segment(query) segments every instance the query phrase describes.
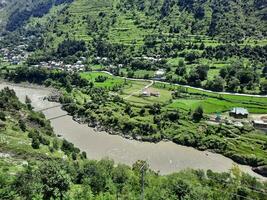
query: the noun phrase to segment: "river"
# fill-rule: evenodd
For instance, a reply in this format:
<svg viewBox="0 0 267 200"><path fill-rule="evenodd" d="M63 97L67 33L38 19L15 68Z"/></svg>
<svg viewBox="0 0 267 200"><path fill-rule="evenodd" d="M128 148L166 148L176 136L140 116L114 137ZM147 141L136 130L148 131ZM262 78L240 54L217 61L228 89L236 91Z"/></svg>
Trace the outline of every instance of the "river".
<svg viewBox="0 0 267 200"><path fill-rule="evenodd" d="M59 135L71 142L77 147L86 152L89 159L94 159L99 160L103 158L108 158L112 159L117 163L123 163L131 166L136 160L146 160L149 164L151 169L158 171L162 174L167 174L189 168L206 170L210 169L217 172L226 172L230 170L235 163L230 159L219 154L213 153L206 151L199 151L193 148L179 145L172 142L162 142L156 143L142 142L126 139L120 136L107 134L106 132L96 132L93 128L74 122L71 116L66 116L57 118L55 117L66 115L66 112L59 107L55 107L55 108L43 111L47 119L54 118L56 119L51 120L51 124L56 134ZM8 83L0 83L0 89L7 87L14 89L20 100L24 102L26 95L30 97L33 107L38 110L59 105L58 103L50 102L42 99L51 93L51 89L39 87L25 87ZM238 165L242 171L261 179L266 179L252 171L250 166Z"/></svg>

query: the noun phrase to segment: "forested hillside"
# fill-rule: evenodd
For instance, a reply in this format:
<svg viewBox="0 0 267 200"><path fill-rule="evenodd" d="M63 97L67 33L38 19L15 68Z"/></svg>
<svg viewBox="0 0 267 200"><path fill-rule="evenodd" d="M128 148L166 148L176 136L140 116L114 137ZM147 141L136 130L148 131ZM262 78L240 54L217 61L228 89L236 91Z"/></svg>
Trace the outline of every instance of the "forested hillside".
<svg viewBox="0 0 267 200"><path fill-rule="evenodd" d="M158 33L162 37L167 34L176 35L204 35L223 38L231 41L242 40L248 37L252 37L261 38L266 36L266 11L267 5L266 1L258 0L251 0L247 1L239 0L214 0L210 1L206 0L137 0L130 1L128 0L112 1L114 0L100 1L77 0L70 5L55 21L56 27L52 27L53 32L57 31L57 36L68 34L68 36L75 36L76 38L91 39L85 35L90 35L96 32L107 34L110 41L115 42L120 39L125 42L131 43L131 40L143 41L146 35L153 33L156 37ZM124 38L127 33L130 38ZM113 36L119 36L116 40ZM160 40L160 38L155 39Z"/></svg>
<svg viewBox="0 0 267 200"><path fill-rule="evenodd" d="M14 31L19 28L23 26L28 21L30 17L41 17L49 12L50 9L54 6L64 3L69 3L73 1L71 0L40 0L36 1L32 0L14 0L8 1L2 0L0 3L0 26L2 26L4 30L10 31Z"/></svg>

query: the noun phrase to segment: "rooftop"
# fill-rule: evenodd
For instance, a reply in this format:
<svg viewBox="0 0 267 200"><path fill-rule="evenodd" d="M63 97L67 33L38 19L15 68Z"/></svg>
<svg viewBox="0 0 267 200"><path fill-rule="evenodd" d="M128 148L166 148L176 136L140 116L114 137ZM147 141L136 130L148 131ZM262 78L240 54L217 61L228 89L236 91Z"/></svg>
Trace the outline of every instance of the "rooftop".
<svg viewBox="0 0 267 200"><path fill-rule="evenodd" d="M244 108L236 107L237 108L233 108L230 112L232 113L244 115L248 115L249 114L248 110Z"/></svg>

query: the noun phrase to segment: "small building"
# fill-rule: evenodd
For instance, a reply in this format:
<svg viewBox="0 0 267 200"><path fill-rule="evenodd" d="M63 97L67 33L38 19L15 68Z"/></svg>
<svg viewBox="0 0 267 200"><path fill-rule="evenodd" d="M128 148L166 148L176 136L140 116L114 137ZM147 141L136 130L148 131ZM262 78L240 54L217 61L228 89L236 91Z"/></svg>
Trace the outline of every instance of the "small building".
<svg viewBox="0 0 267 200"><path fill-rule="evenodd" d="M143 90L142 89L141 96L148 97L152 96L159 97L160 97L160 93L157 91L152 90L152 89L147 88Z"/></svg>
<svg viewBox="0 0 267 200"><path fill-rule="evenodd" d="M233 108L230 112L229 115L235 118L240 118L238 119L247 118L249 114L248 110L244 108L236 107L237 108Z"/></svg>
<svg viewBox="0 0 267 200"><path fill-rule="evenodd" d="M262 129L266 129L267 131L267 122L265 122L262 120L254 120L252 121L254 128Z"/></svg>
<svg viewBox="0 0 267 200"><path fill-rule="evenodd" d="M141 93L141 95L145 97L149 97L150 95L150 94L147 90L143 90Z"/></svg>
<svg viewBox="0 0 267 200"><path fill-rule="evenodd" d="M155 77L158 78L162 78L165 74L165 70L164 69L160 69L155 72Z"/></svg>
<svg viewBox="0 0 267 200"><path fill-rule="evenodd" d="M221 114L222 113L216 113L215 121L217 122L221 122L222 119Z"/></svg>

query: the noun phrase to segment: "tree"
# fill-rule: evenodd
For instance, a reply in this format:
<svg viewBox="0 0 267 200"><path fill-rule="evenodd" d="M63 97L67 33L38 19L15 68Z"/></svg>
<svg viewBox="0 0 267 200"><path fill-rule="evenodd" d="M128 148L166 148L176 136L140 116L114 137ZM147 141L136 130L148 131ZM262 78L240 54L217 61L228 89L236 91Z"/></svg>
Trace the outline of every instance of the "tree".
<svg viewBox="0 0 267 200"><path fill-rule="evenodd" d="M134 71L131 70L127 72L127 77L129 78L133 78L134 76Z"/></svg>
<svg viewBox="0 0 267 200"><path fill-rule="evenodd" d="M25 100L25 104L27 105L28 109L32 110L32 106L31 105L32 101L31 100L28 96L29 95L26 95Z"/></svg>
<svg viewBox="0 0 267 200"><path fill-rule="evenodd" d="M26 125L24 121L25 120L20 119L19 121L19 125L20 129L24 132L26 131Z"/></svg>
<svg viewBox="0 0 267 200"><path fill-rule="evenodd" d="M192 116L194 121L198 122L203 118L203 114L204 112L202 107L200 106L198 106L194 112Z"/></svg>
<svg viewBox="0 0 267 200"><path fill-rule="evenodd" d="M186 54L185 59L187 61L190 63L193 63L197 58L198 60L198 55L194 52L188 52L190 53Z"/></svg>
<svg viewBox="0 0 267 200"><path fill-rule="evenodd" d="M252 70L248 70L244 69L246 70L242 70L237 73L237 78L239 79L240 83L241 84L245 85L251 82L254 82L254 74L255 74Z"/></svg>
<svg viewBox="0 0 267 200"><path fill-rule="evenodd" d="M32 147L35 149L39 149L40 147L40 142L38 138L37 137L33 137L32 140Z"/></svg>
<svg viewBox="0 0 267 200"><path fill-rule="evenodd" d="M142 107L139 112L140 116L144 116L144 115L146 111L144 107Z"/></svg>
<svg viewBox="0 0 267 200"><path fill-rule="evenodd" d="M196 87L200 87L201 85L201 81L199 75L195 70L191 70L187 79L189 85L196 86Z"/></svg>
<svg viewBox="0 0 267 200"><path fill-rule="evenodd" d="M209 67L210 66L204 65L199 65L198 67L197 65L196 72L199 76L199 79L202 81L206 80L207 78Z"/></svg>
<svg viewBox="0 0 267 200"><path fill-rule="evenodd" d="M94 193L98 193L101 191L103 191L106 185L108 169L106 172L105 169L105 168L98 163L94 161L89 161L85 163L81 172L80 171L81 180L89 179L89 185L90 185L92 190Z"/></svg>
<svg viewBox="0 0 267 200"><path fill-rule="evenodd" d="M219 76L215 76L213 80L208 80L206 84L206 88L212 90L212 91L216 91L221 92L219 91L224 91L225 82L223 78Z"/></svg>
<svg viewBox="0 0 267 200"><path fill-rule="evenodd" d="M261 93L266 94L267 94L267 80L264 80L260 85L260 87Z"/></svg>
<svg viewBox="0 0 267 200"><path fill-rule="evenodd" d="M204 50L205 49L205 45L204 42L201 42L201 44L199 48L200 50Z"/></svg>
<svg viewBox="0 0 267 200"><path fill-rule="evenodd" d="M262 71L263 76L266 76L267 78L267 66L265 66ZM267 65L267 64L266 63L266 65Z"/></svg>
<svg viewBox="0 0 267 200"><path fill-rule="evenodd" d="M70 177L64 169L62 165L54 161L50 162L47 162L43 164L40 168L40 176L41 182L43 186L43 193L44 199L56 199L58 198L62 200L64 196L65 193L69 190L71 181Z"/></svg>
<svg viewBox="0 0 267 200"><path fill-rule="evenodd" d="M125 113L129 115L130 116L133 112L130 105L128 104L127 104L125 109Z"/></svg>
<svg viewBox="0 0 267 200"><path fill-rule="evenodd" d="M170 184L170 188L172 192L175 196L175 198L179 199L180 200L184 199L185 196L190 193L190 185L183 180L177 177L171 177Z"/></svg>
<svg viewBox="0 0 267 200"><path fill-rule="evenodd" d="M63 42L59 44L57 51L57 56L60 57L64 57L71 56L80 51L80 52L84 52L88 49L86 49L86 45L84 41L69 40L68 38L68 40L64 40Z"/></svg>
<svg viewBox="0 0 267 200"><path fill-rule="evenodd" d="M116 185L118 189L118 192L121 193L122 189L126 182L128 178L127 167L123 165L119 164L116 168L115 167L112 173L112 179L113 181Z"/></svg>
<svg viewBox="0 0 267 200"><path fill-rule="evenodd" d="M157 103L156 103L152 105L151 104L149 111L149 113L154 115L159 114L160 114L161 110L161 105Z"/></svg>
<svg viewBox="0 0 267 200"><path fill-rule="evenodd" d="M0 120L5 121L6 119L6 114L4 112L0 111Z"/></svg>
<svg viewBox="0 0 267 200"><path fill-rule="evenodd" d="M231 77L229 81L228 79L227 90L234 92L237 92L238 87L240 86L240 82L236 77L232 77L232 79Z"/></svg>
<svg viewBox="0 0 267 200"><path fill-rule="evenodd" d="M183 60L179 60L178 66L177 67L175 73L180 76L184 76L186 73L186 68L185 64Z"/></svg>

